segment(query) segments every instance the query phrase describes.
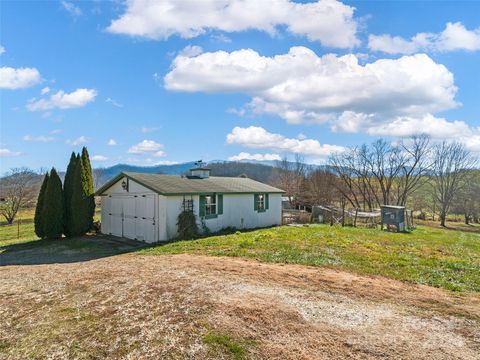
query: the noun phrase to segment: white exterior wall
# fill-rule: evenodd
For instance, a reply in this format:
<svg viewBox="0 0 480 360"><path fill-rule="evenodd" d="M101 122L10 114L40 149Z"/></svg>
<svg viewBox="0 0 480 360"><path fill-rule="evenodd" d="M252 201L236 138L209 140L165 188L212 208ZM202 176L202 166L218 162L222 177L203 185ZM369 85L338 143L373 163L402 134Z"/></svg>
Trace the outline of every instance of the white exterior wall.
<svg viewBox="0 0 480 360"><path fill-rule="evenodd" d="M124 191L121 185L123 178L106 190L102 198L102 233L122 236L122 229L122 222L118 220L122 213L117 209L125 198L144 195L154 196L155 202L155 241L165 241L173 239L177 236L177 219L182 209L183 195L173 196L166 196L160 195L130 179L129 182L129 191ZM232 227L243 229L281 225L281 194L269 193L269 209L263 212L254 211L254 193L249 194L223 194L223 214L211 219L204 219L206 225L212 233L227 227ZM201 229L201 220L199 216L199 195L193 195L194 211L200 231ZM185 199L190 199L190 195L186 195ZM110 216L109 213L116 214L116 216ZM110 195L109 199L105 198Z"/></svg>
<svg viewBox="0 0 480 360"><path fill-rule="evenodd" d="M281 194L269 194L269 209L263 212L258 212L254 210L254 195L253 194L223 194L223 214L219 215L215 218L207 219L203 220L210 231L215 232L230 226L240 229L245 229L281 225ZM166 232L167 240L175 238L177 233L177 217L181 211L183 196L170 196L161 198L165 198L167 203ZM197 219L197 223L201 230L201 221L199 215L199 195L193 195L194 207L194 213ZM185 199L190 199L190 196L186 196Z"/></svg>
<svg viewBox="0 0 480 360"><path fill-rule="evenodd" d="M122 178L117 182L106 190L102 196L102 203L101 210L102 214L101 223L101 232L104 234L111 234L117 236L124 236L129 238L143 240L141 236L146 236L147 232L150 239L145 241L152 242L159 241L160 236L164 236L158 231L162 225L165 230L165 216L160 217L159 201L158 200L159 195L155 192L129 179L128 191L124 190L121 184L127 178ZM151 205L146 208L142 206L137 213L138 203L146 205L144 196L151 200L147 203ZM126 212L132 215L138 215L137 220L129 216L125 217ZM143 220L143 216L150 219Z"/></svg>

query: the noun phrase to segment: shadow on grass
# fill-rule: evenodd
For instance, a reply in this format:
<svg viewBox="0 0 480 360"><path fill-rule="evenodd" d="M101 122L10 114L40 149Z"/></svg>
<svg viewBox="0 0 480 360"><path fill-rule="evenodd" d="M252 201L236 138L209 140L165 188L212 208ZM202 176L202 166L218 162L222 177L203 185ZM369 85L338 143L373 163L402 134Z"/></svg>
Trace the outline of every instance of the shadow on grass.
<svg viewBox="0 0 480 360"><path fill-rule="evenodd" d="M79 262L92 260L135 251L146 246L146 244L130 240L101 235L89 235L81 237L56 239L35 240L19 243L9 244L0 246L0 266L13 265L30 265Z"/></svg>

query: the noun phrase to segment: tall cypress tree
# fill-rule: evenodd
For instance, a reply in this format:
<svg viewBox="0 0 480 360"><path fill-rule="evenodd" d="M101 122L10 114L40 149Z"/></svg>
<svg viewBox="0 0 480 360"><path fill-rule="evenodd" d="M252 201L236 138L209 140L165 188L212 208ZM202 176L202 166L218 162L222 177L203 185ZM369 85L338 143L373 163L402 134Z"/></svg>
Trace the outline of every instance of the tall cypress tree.
<svg viewBox="0 0 480 360"><path fill-rule="evenodd" d="M68 166L66 172L64 182L64 194L65 216L65 236L71 236L71 226L72 216L75 213L72 213L71 202L73 191L73 184L75 173L75 168L77 160L77 155L73 152L72 152Z"/></svg>
<svg viewBox="0 0 480 360"><path fill-rule="evenodd" d="M82 158L78 155L75 167L72 186L72 194L70 206L71 216L70 230L71 236L79 236L84 234L89 230L88 223L88 215L90 212L86 189L84 185L86 184L86 176Z"/></svg>
<svg viewBox="0 0 480 360"><path fill-rule="evenodd" d="M62 236L64 228L64 197L62 187L62 183L54 167L52 168L46 187L43 209L43 229L45 237L54 239L59 238Z"/></svg>
<svg viewBox="0 0 480 360"><path fill-rule="evenodd" d="M86 231L90 230L93 225L93 220L95 209L94 191L92 171L91 165L87 148L83 146L81 155L82 161L84 185L83 183L85 198L86 203L87 201L87 208L85 222Z"/></svg>
<svg viewBox="0 0 480 360"><path fill-rule="evenodd" d="M44 238L45 235L43 226L44 222L44 212L43 212L45 200L45 194L49 178L48 171L44 177L40 190L37 200L35 211L34 220L35 231L36 235L40 238Z"/></svg>

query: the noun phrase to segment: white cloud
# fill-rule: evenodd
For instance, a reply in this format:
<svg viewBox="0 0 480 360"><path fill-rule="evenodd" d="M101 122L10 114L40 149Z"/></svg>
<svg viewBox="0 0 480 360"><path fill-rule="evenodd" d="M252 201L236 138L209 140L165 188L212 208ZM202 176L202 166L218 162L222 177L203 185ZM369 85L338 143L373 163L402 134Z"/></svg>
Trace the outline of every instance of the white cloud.
<svg viewBox="0 0 480 360"><path fill-rule="evenodd" d="M90 89L80 88L70 93L66 93L61 90L47 98L38 100L34 98L30 100L27 104L27 109L30 111L43 111L56 108L61 109L77 108L82 107L93 101L97 95L97 91L94 89Z"/></svg>
<svg viewBox="0 0 480 360"><path fill-rule="evenodd" d="M112 146L118 145L117 144L116 140L112 138L113 139L109 139L107 143L107 145Z"/></svg>
<svg viewBox="0 0 480 360"><path fill-rule="evenodd" d="M64 1L62 1L61 4L65 10L74 16L78 16L82 15L82 11L79 7L74 4L70 2Z"/></svg>
<svg viewBox="0 0 480 360"><path fill-rule="evenodd" d="M107 30L112 33L122 34L159 40L164 40L173 35L178 35L184 38L193 38L211 31L236 32L251 30L265 31L271 35L276 35L280 27L285 27L288 32L295 35L305 36L311 41L317 41L326 46L348 48L359 45L359 41L356 35L358 25L353 16L355 8L334 0L322 0L305 4L287 0L246 0L242 1L228 0L183 1L171 0L155 1L141 0L129 0L125 13L111 23Z"/></svg>
<svg viewBox="0 0 480 360"><path fill-rule="evenodd" d="M50 142L54 140L54 137L39 135L41 136L37 136L25 135L23 138L24 141L41 142Z"/></svg>
<svg viewBox="0 0 480 360"><path fill-rule="evenodd" d="M35 68L20 68L4 67L0 67L0 88L9 89L16 89L27 88L35 85L41 82L40 72Z"/></svg>
<svg viewBox="0 0 480 360"><path fill-rule="evenodd" d="M54 135L57 134L59 134L63 131L60 129L55 129L51 131L50 134Z"/></svg>
<svg viewBox="0 0 480 360"><path fill-rule="evenodd" d="M199 55L203 52L203 49L199 46L193 45L188 45L180 51L178 55L182 56L191 57Z"/></svg>
<svg viewBox="0 0 480 360"><path fill-rule="evenodd" d="M88 142L88 139L84 136L83 135L73 140L67 140L66 143L71 145L74 146L78 146L84 144Z"/></svg>
<svg viewBox="0 0 480 360"><path fill-rule="evenodd" d="M124 106L113 99L109 97L105 100L108 104L109 103L116 107L120 107L120 108Z"/></svg>
<svg viewBox="0 0 480 360"><path fill-rule="evenodd" d="M164 146L152 140L143 140L143 141L133 146L128 149L128 153L135 154L146 154L151 155L157 157L162 157L166 156L166 153L162 150Z"/></svg>
<svg viewBox="0 0 480 360"><path fill-rule="evenodd" d="M5 148L0 148L0 157L13 157L22 155L22 153L21 152L13 151L9 149Z"/></svg>
<svg viewBox="0 0 480 360"><path fill-rule="evenodd" d="M344 147L335 145L321 144L318 140L308 139L303 139L287 138L282 135L268 132L264 128L260 127L251 126L247 128L235 127L227 136L226 140L228 144L234 144L255 149L269 149L274 151L301 154L309 156L314 156L325 157L335 152L339 152L344 151Z"/></svg>
<svg viewBox="0 0 480 360"><path fill-rule="evenodd" d="M247 152L241 152L238 154L230 157L227 159L231 161L252 160L258 161L273 160L281 160L281 157L277 154L258 154L260 153L255 154L251 154Z"/></svg>
<svg viewBox="0 0 480 360"><path fill-rule="evenodd" d="M49 87L45 87L41 89L41 95L44 95L50 92L50 88Z"/></svg>
<svg viewBox="0 0 480 360"><path fill-rule="evenodd" d="M435 118L434 113L454 108L461 105L454 100L457 91L453 75L445 66L435 63L428 55L420 54L393 59L382 59L362 65L355 55L338 56L330 54L319 57L312 51L304 47L293 47L288 54L265 57L250 49L229 52L220 51L189 57L180 55L174 59L171 70L164 78L165 87L170 90L193 92L231 92L244 93L251 96L251 101L241 109L227 109L232 113L242 116L247 113L277 115L289 123L328 123L334 131L357 133L362 132L375 136L399 136L403 134L426 133L438 138L442 136L451 138L459 133L465 144L476 144L476 131L464 122Z"/></svg>
<svg viewBox="0 0 480 360"><path fill-rule="evenodd" d="M1 55L6 52L5 48L4 47L0 45L0 55Z"/></svg>
<svg viewBox="0 0 480 360"><path fill-rule="evenodd" d="M287 54L270 57L261 56L255 50L247 49L230 52L220 51L209 53L204 53L194 57L178 56L173 61L171 70L164 78L165 87L169 90L193 92L231 92L244 93L253 97L247 109L255 113L270 113L278 115L290 123L331 121L344 111L379 114L383 117L440 111L453 108L458 105L454 99L457 90L453 75L445 66L435 63L431 58L424 54L403 57L399 59L382 59L362 66L355 55L338 56L330 54L319 57L310 49L303 47L293 47Z"/></svg>
<svg viewBox="0 0 480 360"><path fill-rule="evenodd" d="M473 51L480 50L480 28L469 30L460 22L453 23L449 22L441 33L419 33L409 39L407 39L397 36L392 36L387 34L379 35L370 35L368 45L372 51L379 51L391 54L412 54L418 52L427 52L431 51L438 52L444 52L460 50L469 51Z"/></svg>
<svg viewBox="0 0 480 360"><path fill-rule="evenodd" d="M461 142L471 151L480 152L480 127L475 128L462 121L449 121L443 118L438 118L430 114L420 117L414 117L402 116L396 117L387 122L380 122L373 117L362 113L344 112L339 118L333 127L333 131L339 131L355 133L361 130L372 136L394 136L405 137L421 133L429 135L434 139L442 140L445 139L455 140Z"/></svg>
<svg viewBox="0 0 480 360"><path fill-rule="evenodd" d="M97 161L99 162L103 161L107 161L108 159L108 157L101 155L96 155L92 156L92 161Z"/></svg>
<svg viewBox="0 0 480 360"><path fill-rule="evenodd" d="M178 164L178 162L176 161L167 160L157 161L155 159L154 164L155 165L171 165Z"/></svg>

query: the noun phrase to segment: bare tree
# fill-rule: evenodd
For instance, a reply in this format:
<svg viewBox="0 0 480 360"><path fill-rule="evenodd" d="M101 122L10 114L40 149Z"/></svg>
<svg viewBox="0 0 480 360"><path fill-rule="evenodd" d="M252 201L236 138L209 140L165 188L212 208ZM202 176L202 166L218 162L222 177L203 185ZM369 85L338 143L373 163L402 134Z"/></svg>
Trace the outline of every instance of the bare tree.
<svg viewBox="0 0 480 360"><path fill-rule="evenodd" d="M445 226L446 219L453 201L458 194L466 177L468 176L469 172L468 170L474 167L476 163L476 159L471 154L462 144L455 142L451 143L444 141L434 147L433 156L432 176L433 192L434 196L438 203L439 207L440 222L441 226Z"/></svg>
<svg viewBox="0 0 480 360"><path fill-rule="evenodd" d="M421 135L419 136L414 136L406 141L402 141L400 145L401 151L403 151L406 160L404 164L399 163L400 169L393 185L394 189L394 194L393 194L396 205L405 206L410 195L418 188L427 181L428 177L427 176L431 166L431 161L429 157L431 149L430 144L430 138L426 135Z"/></svg>
<svg viewBox="0 0 480 360"><path fill-rule="evenodd" d="M105 170L104 168L96 168L92 170L93 181L94 189L96 190L102 185L104 180Z"/></svg>
<svg viewBox="0 0 480 360"><path fill-rule="evenodd" d="M38 189L38 182L35 182L35 179L38 175L31 170L26 168L14 168L1 180L0 184L3 202L1 202L0 209L0 213L6 220L8 224L12 224L19 210L33 204L35 200Z"/></svg>
<svg viewBox="0 0 480 360"><path fill-rule="evenodd" d="M291 162L285 157L281 160L277 162L274 176L275 180L274 183L283 190L288 198L289 202L292 207L296 207L299 202L303 182L307 171L307 167L302 156L296 153L295 162Z"/></svg>
<svg viewBox="0 0 480 360"><path fill-rule="evenodd" d="M471 221L475 221L479 217L480 209L480 173L477 171L471 171L465 178L459 190L457 195L452 202L452 212L459 214L463 214L464 218L464 222L468 225Z"/></svg>

